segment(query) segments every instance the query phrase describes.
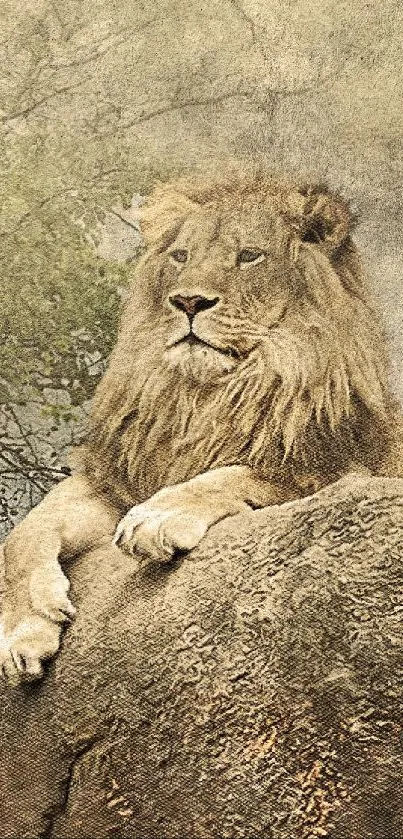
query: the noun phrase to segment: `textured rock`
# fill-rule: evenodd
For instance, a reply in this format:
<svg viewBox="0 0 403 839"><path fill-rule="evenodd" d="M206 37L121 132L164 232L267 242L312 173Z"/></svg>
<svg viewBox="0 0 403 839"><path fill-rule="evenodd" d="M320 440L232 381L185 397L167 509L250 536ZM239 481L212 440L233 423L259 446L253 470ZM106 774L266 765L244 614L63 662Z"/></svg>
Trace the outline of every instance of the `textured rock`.
<svg viewBox="0 0 403 839"><path fill-rule="evenodd" d="M113 835L122 839L238 839L312 839L323 836L339 839L397 839L403 836L402 770L402 630L403 480L348 478L310 499L229 519L214 527L199 550L170 567L139 572L136 563L107 546L80 559L70 571L79 615L67 634L62 653L42 684L3 692L1 699L1 838L102 839Z"/></svg>

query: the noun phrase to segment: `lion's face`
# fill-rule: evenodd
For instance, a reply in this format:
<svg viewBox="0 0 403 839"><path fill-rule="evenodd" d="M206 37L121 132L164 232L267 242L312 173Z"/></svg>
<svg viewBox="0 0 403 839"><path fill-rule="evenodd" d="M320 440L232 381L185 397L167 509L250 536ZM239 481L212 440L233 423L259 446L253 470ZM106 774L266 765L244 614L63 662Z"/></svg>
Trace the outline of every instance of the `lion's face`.
<svg viewBox="0 0 403 839"><path fill-rule="evenodd" d="M163 344L163 360L180 375L202 382L213 382L236 370L252 351L269 346L279 325L285 326L297 318L303 321L307 305L315 294L305 276L299 256L301 248L311 252L316 249L323 259L330 261L333 252L347 235L349 224L348 212L344 205L327 195L307 194L270 188L223 194L201 203L173 193L169 194L168 209L164 217L164 195L160 200L162 214L154 221L158 233L151 242L156 248L149 284L145 290L148 309L159 323L158 332ZM333 271L335 283L341 286L341 281Z"/></svg>
<svg viewBox="0 0 403 839"><path fill-rule="evenodd" d="M241 207L234 210L224 202L215 202L190 214L181 227L178 234L163 254L160 277L161 311L166 327L166 359L182 373L205 379L233 370L248 353L268 336L269 331L281 321L290 305L296 303L301 284L298 274L290 259L287 227L277 215L259 212L258 206Z"/></svg>

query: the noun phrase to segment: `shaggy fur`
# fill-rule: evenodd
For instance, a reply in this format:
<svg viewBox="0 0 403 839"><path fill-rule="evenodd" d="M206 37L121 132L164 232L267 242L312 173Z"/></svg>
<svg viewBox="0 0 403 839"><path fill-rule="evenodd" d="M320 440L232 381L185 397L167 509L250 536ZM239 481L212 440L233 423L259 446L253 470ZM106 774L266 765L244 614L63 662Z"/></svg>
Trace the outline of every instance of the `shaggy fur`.
<svg viewBox="0 0 403 839"><path fill-rule="evenodd" d="M263 476L310 489L329 483L352 467L363 466L376 473L387 471L395 435L396 411L388 390L383 338L376 314L368 301L364 276L350 233L353 221L345 203L322 188L303 188L259 176L219 181L182 180L156 189L143 208L142 226L148 249L136 268L115 351L94 400L87 443L82 454L86 476L123 507L142 501L164 486L183 481L214 467L233 464L249 464ZM221 305L197 315L195 322L203 325L201 337L225 349L225 353L183 353L177 347L166 352L173 335L180 335L186 315L166 309L168 294L184 288L206 296L220 294ZM242 270L231 262L235 238L239 247L258 246L268 251L265 262ZM187 266L172 269L168 253L184 243L191 256Z"/></svg>

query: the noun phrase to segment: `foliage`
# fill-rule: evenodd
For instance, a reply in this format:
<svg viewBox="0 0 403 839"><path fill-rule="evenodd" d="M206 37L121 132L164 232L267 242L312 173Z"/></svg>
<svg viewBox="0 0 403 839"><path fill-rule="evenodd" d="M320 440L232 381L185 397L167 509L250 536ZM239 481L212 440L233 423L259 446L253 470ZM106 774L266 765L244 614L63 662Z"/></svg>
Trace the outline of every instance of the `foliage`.
<svg viewBox="0 0 403 839"><path fill-rule="evenodd" d="M3 229L0 233L1 254L0 363L0 529L5 530L49 489L53 482L63 477L66 449L76 438L85 413L85 407L103 370L115 337L122 293L128 282L131 265L100 259L94 246L107 207L117 198L112 187L72 189L65 187L56 192L52 177L46 180L46 171L34 167L31 149L19 145L18 164L5 169L0 188L3 200Z"/></svg>

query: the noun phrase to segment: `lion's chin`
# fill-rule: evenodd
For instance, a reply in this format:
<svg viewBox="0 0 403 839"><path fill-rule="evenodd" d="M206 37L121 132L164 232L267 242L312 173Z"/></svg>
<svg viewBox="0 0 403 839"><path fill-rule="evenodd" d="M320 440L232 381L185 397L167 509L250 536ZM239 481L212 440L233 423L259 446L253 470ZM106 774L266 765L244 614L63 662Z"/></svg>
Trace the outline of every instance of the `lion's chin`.
<svg viewBox="0 0 403 839"><path fill-rule="evenodd" d="M229 373L235 368L237 361L233 356L224 353L205 344L189 344L185 342L181 342L168 349L165 354L165 359L171 369L175 369L184 377L198 380L201 383L209 383L221 377L225 374Z"/></svg>

